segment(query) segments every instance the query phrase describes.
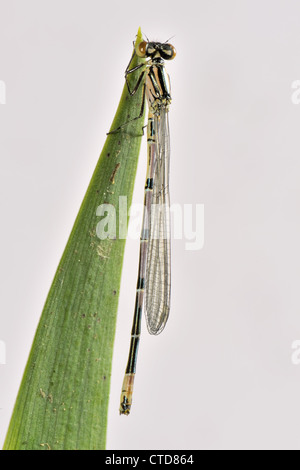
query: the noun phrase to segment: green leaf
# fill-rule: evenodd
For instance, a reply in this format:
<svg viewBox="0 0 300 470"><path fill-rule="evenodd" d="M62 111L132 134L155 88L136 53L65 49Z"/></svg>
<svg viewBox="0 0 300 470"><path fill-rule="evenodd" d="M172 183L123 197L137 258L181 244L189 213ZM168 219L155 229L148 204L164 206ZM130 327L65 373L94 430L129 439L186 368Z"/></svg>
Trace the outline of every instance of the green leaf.
<svg viewBox="0 0 300 470"><path fill-rule="evenodd" d="M119 196L126 196L129 209L131 202L144 121L144 117L129 123L116 133L108 135L58 268L44 307L21 384L3 450L89 450L105 448L112 357L125 239L119 239ZM142 101L142 85L131 98L125 85L118 109L111 130L139 115ZM103 204L110 204L116 211L116 236L102 240L98 237L97 226L101 219L98 207ZM133 88L139 75L138 71L129 76ZM143 63L142 59L135 57L131 66ZM143 39L139 28L137 43ZM126 232L128 219L126 212L124 221Z"/></svg>

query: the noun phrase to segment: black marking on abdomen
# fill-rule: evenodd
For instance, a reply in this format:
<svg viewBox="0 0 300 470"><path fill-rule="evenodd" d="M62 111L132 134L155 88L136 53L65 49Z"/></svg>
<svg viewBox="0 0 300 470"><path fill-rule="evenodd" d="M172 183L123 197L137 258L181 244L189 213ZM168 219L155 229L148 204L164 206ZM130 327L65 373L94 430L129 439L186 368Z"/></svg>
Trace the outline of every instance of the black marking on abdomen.
<svg viewBox="0 0 300 470"><path fill-rule="evenodd" d="M153 178L147 178L146 182L145 189L152 190L153 190Z"/></svg>
<svg viewBox="0 0 300 470"><path fill-rule="evenodd" d="M143 278L139 277L138 280L137 285L137 289L144 289L145 287L145 278Z"/></svg>

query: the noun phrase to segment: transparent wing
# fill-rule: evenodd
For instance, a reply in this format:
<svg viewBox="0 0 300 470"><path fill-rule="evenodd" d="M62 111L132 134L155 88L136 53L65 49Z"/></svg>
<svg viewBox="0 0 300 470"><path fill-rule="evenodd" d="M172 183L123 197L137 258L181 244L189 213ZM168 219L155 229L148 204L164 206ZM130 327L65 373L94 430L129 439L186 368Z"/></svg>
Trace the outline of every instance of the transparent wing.
<svg viewBox="0 0 300 470"><path fill-rule="evenodd" d="M168 318L170 309L170 301L171 271L170 267L171 259L170 236L170 211L169 188L169 172L170 150L168 111L163 108L159 117L155 116L156 144L156 163L153 182L153 191L150 220L147 263L146 287L145 296L145 312L148 330L150 334L159 334L164 328Z"/></svg>

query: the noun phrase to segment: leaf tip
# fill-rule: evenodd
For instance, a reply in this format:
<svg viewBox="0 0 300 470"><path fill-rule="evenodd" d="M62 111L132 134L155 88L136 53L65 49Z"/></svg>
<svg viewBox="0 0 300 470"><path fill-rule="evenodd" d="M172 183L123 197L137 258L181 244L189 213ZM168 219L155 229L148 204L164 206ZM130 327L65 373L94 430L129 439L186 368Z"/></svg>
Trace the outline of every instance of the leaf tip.
<svg viewBox="0 0 300 470"><path fill-rule="evenodd" d="M142 34L141 27L139 27L138 30L136 37L136 39L135 46L141 42L142 42L143 39Z"/></svg>

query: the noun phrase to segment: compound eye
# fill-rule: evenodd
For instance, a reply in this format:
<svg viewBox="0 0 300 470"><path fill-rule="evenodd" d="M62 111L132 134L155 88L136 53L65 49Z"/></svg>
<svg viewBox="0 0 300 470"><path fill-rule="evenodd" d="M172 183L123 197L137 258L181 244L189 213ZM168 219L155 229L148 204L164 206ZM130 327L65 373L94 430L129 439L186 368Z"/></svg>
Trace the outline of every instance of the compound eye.
<svg viewBox="0 0 300 470"><path fill-rule="evenodd" d="M174 59L176 56L176 50L174 46L170 45L170 49L169 54L170 54L169 59L170 60Z"/></svg>
<svg viewBox="0 0 300 470"><path fill-rule="evenodd" d="M140 42L136 48L136 54L140 57L145 57L146 53L147 43L146 41L142 41L141 44Z"/></svg>

